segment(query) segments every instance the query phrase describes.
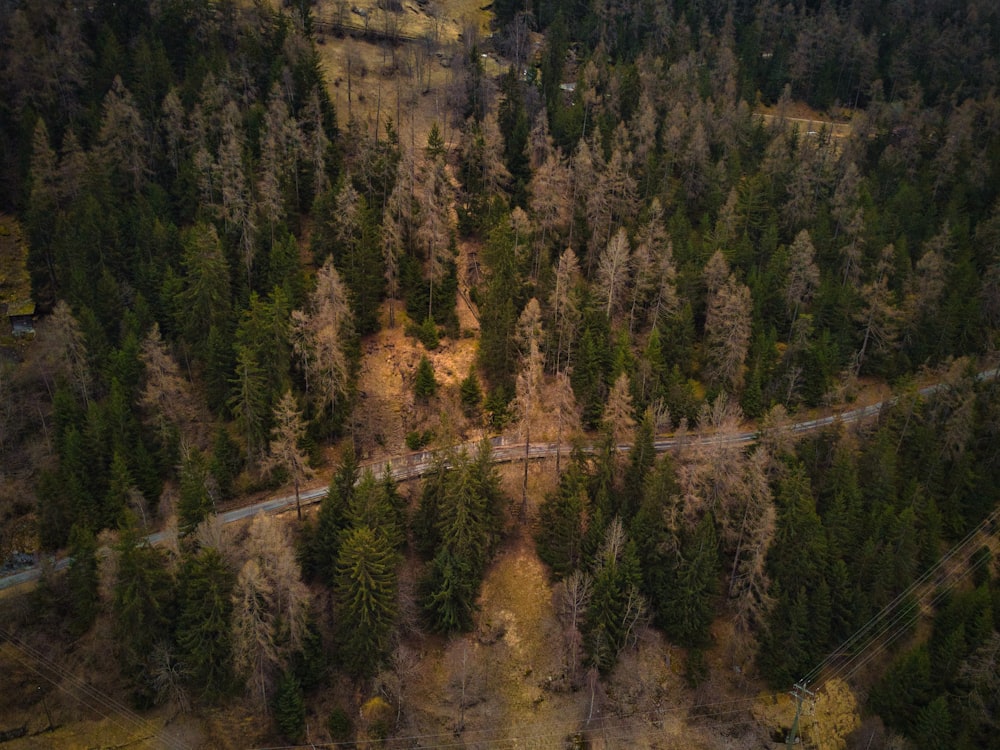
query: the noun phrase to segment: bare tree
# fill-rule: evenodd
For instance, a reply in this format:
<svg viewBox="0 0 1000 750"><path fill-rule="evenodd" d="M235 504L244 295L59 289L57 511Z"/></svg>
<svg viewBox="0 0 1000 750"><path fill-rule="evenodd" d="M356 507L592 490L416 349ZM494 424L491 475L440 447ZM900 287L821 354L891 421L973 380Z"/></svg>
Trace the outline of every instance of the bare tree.
<svg viewBox="0 0 1000 750"><path fill-rule="evenodd" d="M518 337L522 355L521 369L516 378L516 393L514 405L519 431L523 435L525 446L522 488L521 519L525 522L527 515L527 488L530 451L531 430L540 419L542 412L541 396L543 384L543 370L544 360L540 348L543 332L541 326L541 313L537 300L533 297L527 304L518 321Z"/></svg>
<svg viewBox="0 0 1000 750"><path fill-rule="evenodd" d="M153 651L150 669L150 676L153 688L156 692L156 702L160 704L169 704L175 707L180 713L187 713L191 707L191 703L187 688L190 674L171 646L162 642L157 644Z"/></svg>
<svg viewBox="0 0 1000 750"><path fill-rule="evenodd" d="M854 356L853 372L855 376L859 375L867 356L871 351L880 352L886 351L894 341L898 333L899 312L894 303L894 296L889 284L895 250L894 245L890 244L884 248L876 265L872 280L861 288L863 307L856 317L857 321L863 325L864 329L861 346Z"/></svg>
<svg viewBox="0 0 1000 750"><path fill-rule="evenodd" d="M260 707L268 707L267 695L272 683L274 668L279 659L275 635L274 613L266 606L274 593L270 581L263 576L257 560L251 558L245 562L239 572L233 594L233 617L232 621L233 639L233 664L235 671L247 681L248 691Z"/></svg>
<svg viewBox="0 0 1000 750"><path fill-rule="evenodd" d="M240 252L249 285L255 260L255 230L249 190L243 156L245 138L239 124L241 117L235 102L229 101L223 110L222 139L219 149L218 169L222 206L222 216L227 227L234 227L240 231Z"/></svg>
<svg viewBox="0 0 1000 750"><path fill-rule="evenodd" d="M307 456L299 446L305 435L305 426L293 394L288 389L276 405L274 413L272 435L269 454L262 465L265 472L280 468L288 473L293 482L295 491L297 516L301 521L300 488L301 481L312 476L314 472L309 465Z"/></svg>
<svg viewBox="0 0 1000 750"><path fill-rule="evenodd" d="M51 333L47 340L48 345L43 356L48 371L57 377L64 376L84 402L85 406L89 406L89 392L91 380L84 338L78 322L73 315L69 306L64 300L59 300L54 307L49 323ZM51 385L47 381L47 385L51 392Z"/></svg>
<svg viewBox="0 0 1000 750"><path fill-rule="evenodd" d="M563 628L566 652L568 677L572 686L577 682L583 642L581 628L590 601L592 590L592 580L589 574L580 570L574 570L571 574L558 583L555 590L556 611Z"/></svg>
<svg viewBox="0 0 1000 750"><path fill-rule="evenodd" d="M676 271L673 259L672 246L662 219L662 208L658 198L654 198L649 207L650 219L640 230L636 240L636 247L632 257L632 297L629 315L629 331L633 329L634 324L640 316L648 325L656 326L662 316L672 313L677 308L677 295L675 287Z"/></svg>
<svg viewBox="0 0 1000 750"><path fill-rule="evenodd" d="M148 163L149 145L146 129L131 93L124 85L120 77L116 75L109 91L104 100L101 126L98 135L97 143L102 163L114 165L128 178L131 189L137 192L141 190L149 171Z"/></svg>
<svg viewBox="0 0 1000 750"><path fill-rule="evenodd" d="M318 92L315 88L310 94L302 113L303 135L304 150L313 172L313 197L320 196L329 186L329 179L326 166L326 156L330 143L323 124L323 116Z"/></svg>
<svg viewBox="0 0 1000 750"><path fill-rule="evenodd" d="M544 248L547 242L559 237L568 230L572 216L571 187L570 173L558 152L553 152L534 170L529 186L529 206L538 226L538 242Z"/></svg>
<svg viewBox="0 0 1000 750"><path fill-rule="evenodd" d="M555 357L555 366L557 371L564 371L571 365L571 346L581 318L581 314L576 291L581 279L578 262L575 254L571 248L567 248L560 257L556 271L555 285L548 301L553 312L555 330L557 338Z"/></svg>
<svg viewBox="0 0 1000 750"><path fill-rule="evenodd" d="M406 248L407 239L412 242L416 230L413 211L416 197L415 182L415 172L412 151L404 149L396 169L396 177L393 189L388 198L383 213L383 256L387 285L386 292L389 302L389 327L395 326L394 304L399 295L399 262Z"/></svg>
<svg viewBox="0 0 1000 750"><path fill-rule="evenodd" d="M139 358L145 369L145 385L140 398L141 405L147 410L153 423L164 438L168 440L171 429L177 429L184 441L193 444L200 442L197 426L198 410L188 382L181 374L179 366L167 349L166 344L161 338L158 324L154 323L141 348Z"/></svg>
<svg viewBox="0 0 1000 750"><path fill-rule="evenodd" d="M328 258L317 273L317 286L310 296L305 310L297 310L292 312L292 326L293 346L301 361L306 378L307 389L311 394L319 410L335 406L339 397L347 391L348 361L344 346L345 337L349 334L352 324L351 312L346 290L333 263L332 258Z"/></svg>
<svg viewBox="0 0 1000 750"><path fill-rule="evenodd" d="M293 653L301 647L306 632L310 593L302 582L292 543L285 528L271 516L260 514L253 519L247 541L242 550L248 555L241 568L233 594L233 633L234 667L247 681L249 693L264 709L269 705L268 694Z"/></svg>
<svg viewBox="0 0 1000 750"><path fill-rule="evenodd" d="M444 278L447 270L447 264L452 256L450 243L451 235L451 217L454 201L453 188L445 170L443 157L431 159L420 173L416 187L417 197L420 207L420 221L416 231L415 237L426 258L426 275L429 289L428 302L428 317L433 317L433 286Z"/></svg>
<svg viewBox="0 0 1000 750"><path fill-rule="evenodd" d="M616 379L609 394L602 420L617 446L629 440L633 433L635 425L635 420L629 379L627 374L623 372Z"/></svg>
<svg viewBox="0 0 1000 750"><path fill-rule="evenodd" d="M790 248L789 255L789 268L785 291L785 301L791 315L793 326L798 314L800 306L811 299L813 293L819 284L820 273L815 261L815 250L808 231L803 229L795 238Z"/></svg>
<svg viewBox="0 0 1000 750"><path fill-rule="evenodd" d="M975 710L977 719L994 731L1000 729L1000 716L997 712L998 695L1000 697L1000 633L993 631L983 644L967 659L962 663L959 672L963 684L968 686L968 705Z"/></svg>
<svg viewBox="0 0 1000 750"><path fill-rule="evenodd" d="M618 313L623 302L624 291L630 280L630 245L624 229L620 228L610 240L600 258L597 273L597 282L606 301L606 314L610 320Z"/></svg>
<svg viewBox="0 0 1000 750"><path fill-rule="evenodd" d="M179 170L182 148L186 142L187 136L185 125L185 115L183 105L177 92L176 87L172 87L164 97L161 108L162 114L161 126L168 159L175 173Z"/></svg>
<svg viewBox="0 0 1000 750"><path fill-rule="evenodd" d="M733 393L739 392L743 379L743 365L749 346L752 305L749 287L739 283L731 273L726 281L711 298L706 314L705 333L705 343L707 362L707 374L710 382Z"/></svg>
<svg viewBox="0 0 1000 750"><path fill-rule="evenodd" d="M904 340L909 341L916 335L921 324L923 316L936 312L945 287L950 265L947 259L951 256L950 225L946 221L940 232L925 243L922 254L916 264L915 273L906 286L906 293L902 306L901 317L904 322Z"/></svg>
<svg viewBox="0 0 1000 750"><path fill-rule="evenodd" d="M729 595L734 604L737 634L744 640L744 646L750 646L753 628L761 623L771 604L766 563L767 553L776 530L776 511L772 500L767 471L771 459L763 447L756 447L745 465L746 498L736 543L729 583Z"/></svg>
<svg viewBox="0 0 1000 750"><path fill-rule="evenodd" d="M556 476L560 475L561 458L563 439L566 434L574 434L580 430L581 418L568 372L561 371L556 373L547 403L551 412L555 415L557 425L556 438L557 443L556 460Z"/></svg>

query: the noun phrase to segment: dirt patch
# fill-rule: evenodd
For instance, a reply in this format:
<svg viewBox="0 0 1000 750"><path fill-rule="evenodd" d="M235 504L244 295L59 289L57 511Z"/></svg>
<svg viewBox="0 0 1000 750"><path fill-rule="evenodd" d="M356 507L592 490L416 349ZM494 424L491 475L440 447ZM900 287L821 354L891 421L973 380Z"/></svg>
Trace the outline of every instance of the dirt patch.
<svg viewBox="0 0 1000 750"><path fill-rule="evenodd" d="M769 106L758 105L754 110L755 114L761 116L768 125L783 121L808 136L817 135L824 127L834 138L841 139L849 137L852 131L852 122L855 112L848 109L840 108L835 111L826 113L815 110L804 102L797 101Z"/></svg>
<svg viewBox="0 0 1000 750"><path fill-rule="evenodd" d="M550 687L560 680L563 670L560 626L556 619L547 574L529 542L519 538L511 541L491 567L482 586L475 632L451 639L442 650L426 658L415 693L421 696L418 713L422 730L451 733L472 747L478 742L522 741L533 747L563 747L563 739L574 731L584 717L580 693L554 691Z"/></svg>
<svg viewBox="0 0 1000 750"><path fill-rule="evenodd" d="M369 130L391 115L404 142L422 146L433 122L440 123L446 143L453 145L457 138L450 115L450 99L462 95L459 64L471 40L487 38L492 15L478 0L437 0L429 3L401 2L398 11L383 10L376 0L358 0L349 4L340 0L320 0L313 13L317 30L317 50L341 124L345 125L353 118ZM490 72L499 72L499 66L490 58L486 58ZM336 33L335 28L347 28L350 34Z"/></svg>
<svg viewBox="0 0 1000 750"><path fill-rule="evenodd" d="M406 434L417 431L434 433L430 446L439 446L480 438L483 432L461 413L459 396L460 384L475 363L477 339L472 336L455 339L442 338L438 347L428 352L417 339L406 336L404 332L410 321L397 303L395 328L385 328L364 340L362 361L358 381L359 398L354 417L355 441L363 459L374 459L407 453ZM412 391L419 361L424 355L431 361L438 386L438 394L425 403L418 402ZM474 324L460 310L467 303L459 297L461 327Z"/></svg>

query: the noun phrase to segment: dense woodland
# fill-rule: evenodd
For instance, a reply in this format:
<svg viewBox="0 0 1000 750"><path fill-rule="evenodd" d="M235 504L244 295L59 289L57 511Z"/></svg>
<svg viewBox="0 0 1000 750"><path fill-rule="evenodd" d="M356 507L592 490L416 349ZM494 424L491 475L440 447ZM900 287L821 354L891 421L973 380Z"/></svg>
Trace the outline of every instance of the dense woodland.
<svg viewBox="0 0 1000 750"><path fill-rule="evenodd" d="M4 377L0 458L43 430L50 457L37 466L34 499L2 512L34 516L40 547L74 557L65 576L47 576L35 596L47 628L68 638L108 627L135 706L223 703L245 693L271 712L286 739L300 737L309 696L340 673L362 685L392 665L400 643L415 632L459 633L474 627L479 584L502 540L528 520L565 615L565 690L604 676L649 623L687 651L687 679L702 681L713 619L735 619L739 660L771 687L786 690L908 588L943 553L995 513L1000 485L999 386L975 379L975 361L1000 343L1000 10L987 0L779 2L494 2L495 35L462 41L448 123L419 141L394 119L339 125L312 36L310 5L163 0L159 2L0 3L0 207L23 226L33 297L45 322L34 342L37 378ZM527 510L502 492L489 450L443 452L410 500L390 478L358 469L351 440L362 341L405 314L416 347L461 336L455 294L466 277L481 318L477 365L461 385L461 406L469 423L530 436L542 410L578 448L562 457L558 489ZM913 748L976 748L996 745L1000 586L986 546L963 585L940 585L930 633L906 632L883 657L884 674L864 672L867 711ZM212 512L223 500L309 479L331 443L347 444L325 500L292 537L271 519L257 518L236 545L224 542ZM849 402L873 379L891 383L900 399L873 424L793 440L786 427L805 408ZM789 120L799 102L850 122L847 131ZM750 449L697 439L736 431L758 419L761 439ZM142 541L148 527L173 517L180 541L174 552ZM97 535L116 529L114 579L100 580ZM435 373L424 357L413 386L416 400L436 398ZM933 398L917 395L913 377L930 369L946 384ZM658 458L652 439L670 431L691 441ZM481 249L475 275L457 261L460 241ZM480 51L488 47L507 67L497 79L486 75ZM400 587L401 561L418 564L416 586ZM330 719L331 738L349 734L347 714ZM35 413L8 406L30 398L46 404ZM391 735L389 719L365 731Z"/></svg>

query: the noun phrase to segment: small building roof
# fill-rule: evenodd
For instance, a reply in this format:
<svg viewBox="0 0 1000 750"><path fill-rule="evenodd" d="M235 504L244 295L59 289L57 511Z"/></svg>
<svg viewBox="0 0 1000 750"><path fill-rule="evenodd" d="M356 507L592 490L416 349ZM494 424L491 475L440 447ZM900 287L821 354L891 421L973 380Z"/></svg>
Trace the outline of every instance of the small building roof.
<svg viewBox="0 0 1000 750"><path fill-rule="evenodd" d="M30 316L34 315L36 307L34 301L29 298L8 303L7 317L13 317Z"/></svg>

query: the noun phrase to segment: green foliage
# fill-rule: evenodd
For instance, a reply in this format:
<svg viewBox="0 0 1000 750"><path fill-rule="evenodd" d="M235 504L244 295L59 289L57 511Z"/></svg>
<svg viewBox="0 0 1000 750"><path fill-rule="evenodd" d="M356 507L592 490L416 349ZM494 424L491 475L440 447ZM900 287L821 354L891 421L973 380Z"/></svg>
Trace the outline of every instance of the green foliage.
<svg viewBox="0 0 1000 750"><path fill-rule="evenodd" d="M334 585L341 659L350 673L357 677L371 676L376 671L387 650L396 615L396 601L397 579L395 568L398 563L398 557L387 537L367 526L356 526L346 533L337 558Z"/></svg>
<svg viewBox="0 0 1000 750"><path fill-rule="evenodd" d="M443 548L431 562L427 573L422 583L422 606L433 630L444 633L468 631L472 627L479 582L473 574L470 564L458 558Z"/></svg>
<svg viewBox="0 0 1000 750"><path fill-rule="evenodd" d="M173 578L168 569L165 555L160 551L140 541L132 519L127 513L120 530L120 540L116 550L118 554L118 574L113 593L112 604L117 649L123 672L132 683L136 702L142 704L152 703L153 687L150 682L152 671L152 657L157 646L169 644L175 613L175 594Z"/></svg>
<svg viewBox="0 0 1000 750"><path fill-rule="evenodd" d="M314 617L310 617L307 623L301 647L291 658L292 673L304 691L309 692L314 690L320 686L326 676L329 665L329 658L325 649L321 632Z"/></svg>
<svg viewBox="0 0 1000 750"><path fill-rule="evenodd" d="M303 738L305 730L305 705L300 684L293 674L285 673L279 682L274 701L274 711L275 721L283 737L291 742L298 743Z"/></svg>
<svg viewBox="0 0 1000 750"><path fill-rule="evenodd" d="M353 724L349 715L344 709L337 707L332 710L327 721L327 727L334 742L348 743L353 735Z"/></svg>
<svg viewBox="0 0 1000 750"><path fill-rule="evenodd" d="M177 505L179 535L183 537L191 534L202 521L214 512L215 506L214 500L210 491L209 482L211 476L207 459L198 449L192 448L184 458L181 467L179 495Z"/></svg>
<svg viewBox="0 0 1000 750"><path fill-rule="evenodd" d="M470 368L469 375L460 382L460 401L463 412L465 416L471 419L477 418L481 414L483 397L482 389L477 375L474 368Z"/></svg>
<svg viewBox="0 0 1000 750"><path fill-rule="evenodd" d="M438 124L435 120L428 134L425 154L428 160L434 160L440 158L444 155L445 147L444 141Z"/></svg>
<svg viewBox="0 0 1000 750"><path fill-rule="evenodd" d="M220 553L212 548L204 548L184 560L179 579L179 607L176 632L177 642L189 671L190 682L208 701L220 698L232 688L231 618L233 605L231 595L235 577L227 567Z"/></svg>
<svg viewBox="0 0 1000 750"><path fill-rule="evenodd" d="M343 461L332 479L326 495L321 502L315 526L308 526L303 532L299 555L303 576L307 580L320 580L329 585L333 584L342 534L350 522L350 510L358 476L358 466L352 447L345 449Z"/></svg>
<svg viewBox="0 0 1000 750"><path fill-rule="evenodd" d="M715 615L715 604L720 570L717 539L712 516L708 514L702 518L697 527L683 538L680 559L674 573L674 582L661 609L666 632L681 644L689 646L705 646L709 640L709 629Z"/></svg>
<svg viewBox="0 0 1000 750"><path fill-rule="evenodd" d="M583 629L586 649L589 661L605 675L613 667L619 654L625 647L634 644L638 630L645 616L645 603L639 591L640 571L634 543L627 539L619 520L615 519L609 527L596 561L592 594Z"/></svg>
<svg viewBox="0 0 1000 750"><path fill-rule="evenodd" d="M514 236L507 218L502 216L490 235L483 255L490 269L480 303L481 323L478 355L480 368L488 377L492 388L503 387L512 393L517 362L517 349L514 338L519 311L523 309L524 293L520 282L514 249Z"/></svg>
<svg viewBox="0 0 1000 750"><path fill-rule="evenodd" d="M561 477L558 488L546 496L539 509L539 520L535 538L539 558L549 566L555 578L560 579L580 567L582 562L586 512L589 506L589 500L581 467L574 461Z"/></svg>
<svg viewBox="0 0 1000 750"><path fill-rule="evenodd" d="M231 437L228 431L224 426L220 425L216 430L209 470L218 490L220 498L229 499L233 492L233 483L242 468L242 458L239 446Z"/></svg>
<svg viewBox="0 0 1000 750"><path fill-rule="evenodd" d="M501 537L505 520L507 500L500 490L499 478L492 461L489 443L484 441L473 458L463 452L456 456L435 458L435 468L425 478L418 508L413 521L414 534L418 550L426 556L433 558L421 583L422 605L432 628L441 632L469 629L476 598L485 569Z"/></svg>
<svg viewBox="0 0 1000 750"><path fill-rule="evenodd" d="M426 402L436 394L438 385L434 373L433 366L427 356L422 356L417 368L414 384L414 394L418 400Z"/></svg>
<svg viewBox="0 0 1000 750"><path fill-rule="evenodd" d="M412 431L407 433L405 437L405 443L408 449L414 451L419 450L429 444L434 438L434 431L429 429L422 431Z"/></svg>
<svg viewBox="0 0 1000 750"><path fill-rule="evenodd" d="M70 531L68 552L72 559L67 575L67 581L71 619L71 629L75 635L81 635L89 630L100 610L98 561L97 560L97 545L93 534L86 528L74 525Z"/></svg>
<svg viewBox="0 0 1000 750"><path fill-rule="evenodd" d="M417 332L417 336L427 350L431 351L437 348L439 344L438 328L433 318L429 317L425 317Z"/></svg>

